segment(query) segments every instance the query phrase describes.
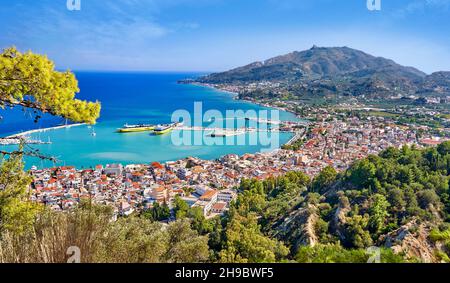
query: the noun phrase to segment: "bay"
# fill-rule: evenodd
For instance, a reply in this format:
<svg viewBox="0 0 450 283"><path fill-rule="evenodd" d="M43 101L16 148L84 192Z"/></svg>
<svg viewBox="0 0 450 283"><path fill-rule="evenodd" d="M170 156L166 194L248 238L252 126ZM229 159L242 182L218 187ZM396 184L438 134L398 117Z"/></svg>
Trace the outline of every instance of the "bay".
<svg viewBox="0 0 450 283"><path fill-rule="evenodd" d="M226 138L230 144L234 138L234 144L216 145L174 145L171 134L155 136L147 132L127 134L116 133L116 129L127 123L132 124L145 123L154 124L169 123L174 111L185 110L194 116L194 102L202 102L203 111L216 110L224 114L228 110L257 111L273 109L234 99L232 94L206 87L176 83L182 79L201 75L196 73L93 72L75 72L81 89L76 98L102 102L101 116L96 125L91 127L86 125L31 134L32 138L51 142L51 144L31 145L42 154L56 157L59 161L55 164L35 158L25 157L27 169L34 165L39 168L54 166L70 165L82 168L90 167L100 164L120 163L125 164L139 164L157 161L162 162L181 159L190 156L206 159L214 159L232 153L240 155L268 150L268 145L249 143L258 138L259 133L246 133L244 138L248 141L243 145L238 145L238 137ZM44 115L37 124L32 121L32 113L16 109L12 110L6 109L1 111L2 119L0 126L0 134L4 136L32 129L50 127L63 123L63 119ZM278 146L286 142L293 136L289 133L282 133L276 137ZM280 120L298 120L292 113L279 111ZM4 150L13 146L2 146ZM180 135L175 130L173 135Z"/></svg>

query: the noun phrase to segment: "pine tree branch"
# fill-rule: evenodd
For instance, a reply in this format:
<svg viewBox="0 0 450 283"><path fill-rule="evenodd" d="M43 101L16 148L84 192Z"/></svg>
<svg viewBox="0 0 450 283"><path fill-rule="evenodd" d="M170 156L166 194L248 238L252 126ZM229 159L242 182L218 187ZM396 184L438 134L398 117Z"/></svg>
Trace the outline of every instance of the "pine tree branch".
<svg viewBox="0 0 450 283"><path fill-rule="evenodd" d="M10 151L5 151L1 150L0 153L0 155L7 156L25 156L34 157L38 158L42 160L46 160L54 162L58 162L58 160L57 158L48 156L38 153L38 151L14 151L8 152Z"/></svg>
<svg viewBox="0 0 450 283"><path fill-rule="evenodd" d="M12 107L21 106L26 108L38 110L44 113L47 113L57 116L57 113L51 110L51 109L38 104L38 103L33 102L28 100L24 100L15 102L13 102L9 100L5 100L0 98L0 104Z"/></svg>

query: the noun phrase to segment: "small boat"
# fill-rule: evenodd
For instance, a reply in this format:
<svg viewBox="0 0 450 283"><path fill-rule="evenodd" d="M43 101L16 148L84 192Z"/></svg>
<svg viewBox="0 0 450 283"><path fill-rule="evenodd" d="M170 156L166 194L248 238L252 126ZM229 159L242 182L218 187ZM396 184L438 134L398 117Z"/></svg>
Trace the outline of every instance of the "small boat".
<svg viewBox="0 0 450 283"><path fill-rule="evenodd" d="M219 130L215 130L209 134L210 137L217 138L221 137L225 137L228 135L223 131Z"/></svg>
<svg viewBox="0 0 450 283"><path fill-rule="evenodd" d="M96 137L97 134L94 127L91 127L92 131L91 129L91 136Z"/></svg>
<svg viewBox="0 0 450 283"><path fill-rule="evenodd" d="M152 125L145 124L131 125L125 124L123 127L118 129L118 132L121 133L125 133L140 132L151 131L155 130L156 126Z"/></svg>

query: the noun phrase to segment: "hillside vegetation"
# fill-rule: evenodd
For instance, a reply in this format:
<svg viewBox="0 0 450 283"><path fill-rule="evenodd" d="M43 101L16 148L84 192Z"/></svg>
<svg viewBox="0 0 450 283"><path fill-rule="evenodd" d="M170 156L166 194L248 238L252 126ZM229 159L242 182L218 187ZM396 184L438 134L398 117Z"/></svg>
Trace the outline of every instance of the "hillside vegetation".
<svg viewBox="0 0 450 283"><path fill-rule="evenodd" d="M357 162L345 172L339 174L332 168L326 168L314 179L309 183L301 173L288 173L285 178L243 182L241 188L243 192L235 206L246 213L254 213L259 216L261 228L266 234L283 242L290 250L290 256L294 259L304 262L335 261L339 262L354 261L361 261L357 254L366 254L362 251L373 246L389 249L384 251L385 261L414 261L431 262L448 261L449 243L449 217L450 209L448 177L450 173L450 143L446 142L438 147L422 150L406 147L400 150L391 148L383 152L378 156L371 156Z"/></svg>
<svg viewBox="0 0 450 283"><path fill-rule="evenodd" d="M384 97L392 95L414 95L437 94L441 95L450 93L450 72L439 72L429 75L412 67L402 66L391 60L370 55L361 51L346 47L315 47L301 52L297 51L261 62L257 62L225 72L213 74L197 79L201 83L235 85L248 85L252 83L273 83L278 85L241 93L245 97L276 97L289 93L297 97L307 95L326 95L373 96Z"/></svg>
<svg viewBox="0 0 450 283"><path fill-rule="evenodd" d="M285 176L263 180L243 180L239 188L240 194L228 213L224 217L207 220L198 208L190 208L178 197L175 202L175 214L178 221L167 224L158 223L167 213L167 208L159 206L141 215L134 215L111 222L111 210L107 207L99 207L85 202L72 213L53 213L26 200L24 191L3 191L0 197L1 228L0 243L0 260L4 262L64 262L66 246L76 245L82 249L82 261L95 262L239 262L243 263L266 262L366 262L372 257L367 248L380 247L380 261L385 262L434 262L449 261L450 235L449 215L450 209L449 177L450 173L450 141L437 147L423 150L407 147L400 149L391 148L378 155L357 161L346 172L338 173L331 167L325 169L312 180L302 172L289 172ZM15 174L9 179L0 181L24 185L28 181L27 177ZM17 166L19 161L15 159L2 163L3 171Z"/></svg>

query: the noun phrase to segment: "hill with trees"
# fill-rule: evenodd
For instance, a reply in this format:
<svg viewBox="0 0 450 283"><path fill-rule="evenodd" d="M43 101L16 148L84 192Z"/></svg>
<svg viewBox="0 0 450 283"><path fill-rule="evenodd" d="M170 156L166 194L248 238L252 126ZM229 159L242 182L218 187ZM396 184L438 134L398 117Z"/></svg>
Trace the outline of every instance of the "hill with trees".
<svg viewBox="0 0 450 283"><path fill-rule="evenodd" d="M450 142L445 142L435 148L420 149L406 146L400 149L390 148L375 156L356 161L348 170L339 173L329 166L313 179L300 172L289 172L282 176L259 180L241 180L238 197L224 216L207 220L200 209L190 207L179 198L175 199L173 214L176 221L164 223L172 215L167 205L157 205L142 214L119 218L114 222L111 207L84 202L69 213L54 212L30 200L30 175L23 170L22 156L29 153L20 148L14 152L2 152L4 157L0 165L0 262L37 263L67 262L67 247L76 246L81 249L81 262L122 262L126 263L195 262L249 263L272 262L368 262L372 257L373 246L379 249L381 262L450 262L450 194L449 187L450 165ZM53 65L47 58L30 53L22 54L14 49L8 49L1 54L0 85L0 99L5 107L18 106L54 114L76 121L95 122L99 114L100 104L75 100L76 80L70 72L62 73L55 71Z"/></svg>
<svg viewBox="0 0 450 283"><path fill-rule="evenodd" d="M449 77L448 72L439 72L429 75L412 67L403 66L389 59L373 56L358 50L347 47L321 47L313 46L311 49L299 52L297 51L260 62L256 62L224 72L211 74L196 80L200 83L247 86L253 83L272 83L272 86L246 92L240 94L249 97L277 97L288 93L298 97L306 95L322 95L367 96L384 97L392 95L420 95L437 94L441 95L450 93Z"/></svg>
<svg viewBox="0 0 450 283"><path fill-rule="evenodd" d="M373 246L382 248L382 260L398 262L407 261L436 262L449 261L450 243L448 236L450 229L449 175L450 171L450 142L445 142L437 147L420 150L406 146L401 149L390 148L377 156L372 156L355 162L346 172L338 173L331 167L325 169L311 181L300 173L289 173L285 177L260 181L244 181L241 186L242 193L235 205L237 210L243 210L242 214L255 213L264 234L281 242L291 250L288 258L303 262L335 262L361 261L360 255L367 255L364 251Z"/></svg>

